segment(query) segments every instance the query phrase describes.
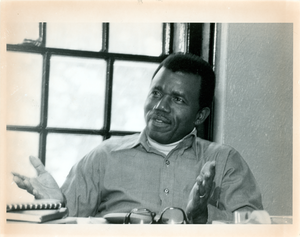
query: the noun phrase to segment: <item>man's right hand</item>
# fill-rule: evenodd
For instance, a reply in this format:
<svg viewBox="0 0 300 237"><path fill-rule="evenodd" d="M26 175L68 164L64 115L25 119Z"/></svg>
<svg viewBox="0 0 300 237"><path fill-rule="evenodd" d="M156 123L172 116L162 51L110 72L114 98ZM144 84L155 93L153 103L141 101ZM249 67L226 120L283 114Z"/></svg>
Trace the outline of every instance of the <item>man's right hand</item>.
<svg viewBox="0 0 300 237"><path fill-rule="evenodd" d="M188 204L186 209L186 213L188 218L191 223L196 224L205 224L207 221L208 213L207 204L209 197L210 194L212 190L214 175L215 177L215 161L209 161L204 164L204 165L201 170L200 174L197 178L196 182L191 191L189 197Z"/></svg>
<svg viewBox="0 0 300 237"><path fill-rule="evenodd" d="M36 170L37 172L37 177L31 178L12 172L13 176L14 175L13 179L19 188L24 189L29 193L35 196L36 199L56 199L60 201L65 204L66 204L64 198L64 197L58 185L53 177L46 171L44 166L40 160L41 159L35 158L37 157L30 156L29 158L31 163Z"/></svg>

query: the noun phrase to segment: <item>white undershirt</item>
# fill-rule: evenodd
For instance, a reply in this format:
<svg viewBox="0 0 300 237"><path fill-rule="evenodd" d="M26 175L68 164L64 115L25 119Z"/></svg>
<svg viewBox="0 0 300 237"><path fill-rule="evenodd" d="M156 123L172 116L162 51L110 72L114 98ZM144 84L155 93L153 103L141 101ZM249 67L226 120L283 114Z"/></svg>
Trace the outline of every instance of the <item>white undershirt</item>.
<svg viewBox="0 0 300 237"><path fill-rule="evenodd" d="M159 151L165 154L166 155L173 149L183 140L188 136L191 134L196 134L196 128L194 128L191 133L190 133L180 140L173 143L167 144L161 144L155 141L148 136L148 139L150 146Z"/></svg>

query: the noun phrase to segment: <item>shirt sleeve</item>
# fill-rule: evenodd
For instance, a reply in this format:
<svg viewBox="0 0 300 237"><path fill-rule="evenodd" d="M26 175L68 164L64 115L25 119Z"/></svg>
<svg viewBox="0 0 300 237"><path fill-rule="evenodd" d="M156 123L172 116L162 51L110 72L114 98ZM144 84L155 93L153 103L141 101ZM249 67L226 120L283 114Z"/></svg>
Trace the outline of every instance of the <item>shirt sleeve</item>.
<svg viewBox="0 0 300 237"><path fill-rule="evenodd" d="M82 217L95 216L98 210L98 207L101 201L100 188L100 162L101 158L98 149L96 148L88 154L81 160L73 166L66 180L62 186L61 190L65 196L67 202L66 205L69 212L69 216L76 217Z"/></svg>
<svg viewBox="0 0 300 237"><path fill-rule="evenodd" d="M224 168L221 183L215 187L214 194L215 202L210 202L213 204L212 213L211 220L222 220L233 221L233 212L237 210L259 210L263 209L261 194L260 190L254 177L248 165L237 151L231 150L228 155Z"/></svg>

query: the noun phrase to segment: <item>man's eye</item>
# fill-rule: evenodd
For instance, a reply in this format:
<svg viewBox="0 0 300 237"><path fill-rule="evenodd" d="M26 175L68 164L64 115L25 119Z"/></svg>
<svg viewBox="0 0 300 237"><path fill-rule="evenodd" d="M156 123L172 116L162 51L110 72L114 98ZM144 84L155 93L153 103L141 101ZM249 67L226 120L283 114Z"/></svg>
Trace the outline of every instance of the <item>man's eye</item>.
<svg viewBox="0 0 300 237"><path fill-rule="evenodd" d="M162 94L158 91L152 91L152 95L156 97L158 97Z"/></svg>
<svg viewBox="0 0 300 237"><path fill-rule="evenodd" d="M180 103L184 103L184 100L180 97L174 97L175 102Z"/></svg>

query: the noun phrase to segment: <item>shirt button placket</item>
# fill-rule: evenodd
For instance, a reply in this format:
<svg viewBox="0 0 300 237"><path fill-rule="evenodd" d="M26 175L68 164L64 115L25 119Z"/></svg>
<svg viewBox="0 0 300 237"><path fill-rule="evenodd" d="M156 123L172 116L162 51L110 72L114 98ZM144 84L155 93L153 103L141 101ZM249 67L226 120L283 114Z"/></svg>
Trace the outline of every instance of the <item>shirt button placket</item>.
<svg viewBox="0 0 300 237"><path fill-rule="evenodd" d="M170 191L168 190L170 189L166 188L165 187L164 192L167 196L168 195ZM166 160L165 163L167 166L167 168L170 164L170 161L168 160Z"/></svg>
<svg viewBox="0 0 300 237"><path fill-rule="evenodd" d="M171 161L169 161L168 157L166 157L162 164L163 165L161 171L161 177L160 188L161 192L160 196L161 200L161 204L162 208L164 208L168 206L172 206L173 205L172 202L173 198L171 192L173 188L173 184L174 180L172 180L173 176L174 176L173 173Z"/></svg>

